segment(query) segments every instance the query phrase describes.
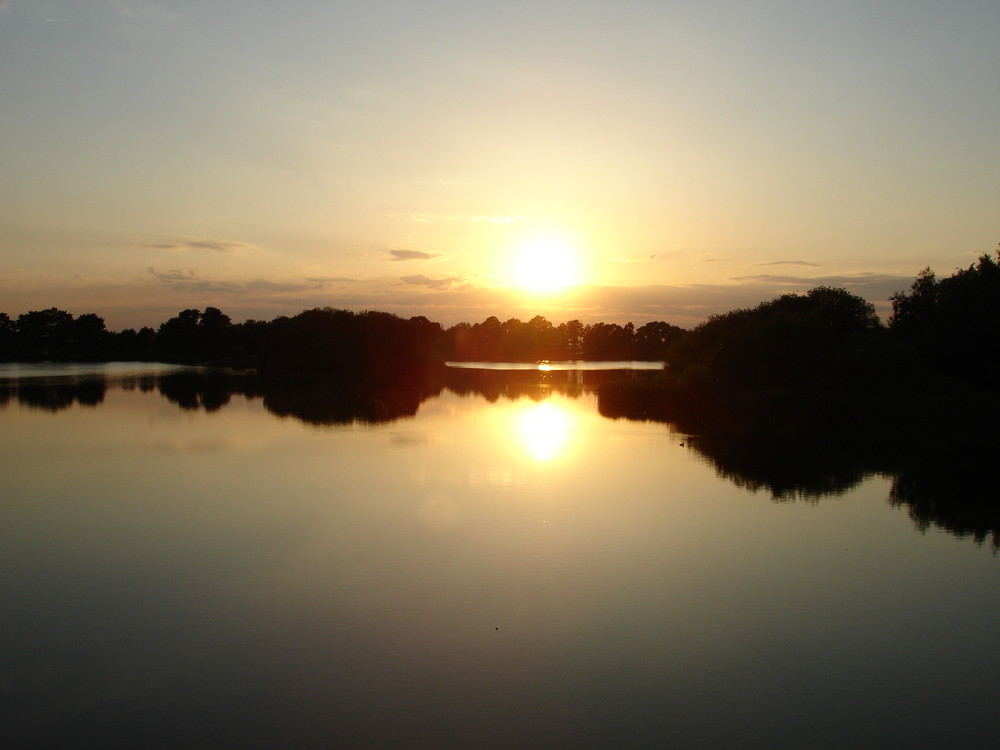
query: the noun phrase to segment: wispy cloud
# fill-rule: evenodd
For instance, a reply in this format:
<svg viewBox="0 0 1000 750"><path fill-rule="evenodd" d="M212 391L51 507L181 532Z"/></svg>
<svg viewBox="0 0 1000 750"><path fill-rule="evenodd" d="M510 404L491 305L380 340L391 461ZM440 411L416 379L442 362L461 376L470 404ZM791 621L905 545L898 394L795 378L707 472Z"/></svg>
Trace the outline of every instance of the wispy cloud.
<svg viewBox="0 0 1000 750"><path fill-rule="evenodd" d="M292 292L300 292L317 290L325 284L314 281L294 282L275 282L263 279L255 279L247 281L220 281L200 278L194 270L183 271L175 269L161 272L150 266L148 273L175 291L206 292L229 294Z"/></svg>
<svg viewBox="0 0 1000 750"><path fill-rule="evenodd" d="M318 277L307 277L305 281L321 285L340 283L358 283L359 279L347 277L331 276L322 276Z"/></svg>
<svg viewBox="0 0 1000 750"><path fill-rule="evenodd" d="M443 290L452 288L454 284L464 281L459 277L444 277L435 279L421 274L402 277L399 279L406 284L422 286L435 290Z"/></svg>
<svg viewBox="0 0 1000 750"><path fill-rule="evenodd" d="M850 273L833 276L785 276L777 274L760 274L749 276L736 276L730 280L737 282L739 289L751 290L760 297L760 301L789 292L803 292L818 286L840 287L863 297L873 303L884 314L888 308L888 302L883 302L898 290L907 288L912 282L911 277L880 273Z"/></svg>
<svg viewBox="0 0 1000 750"><path fill-rule="evenodd" d="M743 284L752 284L793 286L807 288L821 286L842 287L846 288L857 287L872 287L887 288L891 284L898 285L890 290L886 296L901 285L906 287L913 281L908 277L903 277L887 274L866 273L806 277L787 275L762 274L733 277L731 280Z"/></svg>
<svg viewBox="0 0 1000 750"><path fill-rule="evenodd" d="M820 264L797 260L778 260L780 261L775 261L753 264L756 266L766 266L789 265L812 267L820 267Z"/></svg>
<svg viewBox="0 0 1000 750"><path fill-rule="evenodd" d="M208 280L201 280L188 283L178 284L171 287L175 291L182 291L204 293L231 294L238 294L246 291L246 285L236 282Z"/></svg>
<svg viewBox="0 0 1000 750"><path fill-rule="evenodd" d="M163 272L158 271L154 268L150 267L147 272L164 283L183 282L190 282L197 281L198 277L193 270L183 271L174 269Z"/></svg>
<svg viewBox="0 0 1000 750"><path fill-rule="evenodd" d="M191 239L189 238L184 240L184 246L193 249L201 249L224 253L237 253L249 249L253 249L255 246L246 243L235 241Z"/></svg>
<svg viewBox="0 0 1000 750"><path fill-rule="evenodd" d="M243 283L243 290L253 292L257 291L278 292L294 292L315 289L315 285L310 283L282 282L274 282L262 279L256 279Z"/></svg>
<svg viewBox="0 0 1000 750"><path fill-rule="evenodd" d="M394 262L414 260L430 260L442 257L442 253L429 252L407 249L389 249L390 260Z"/></svg>
<svg viewBox="0 0 1000 750"><path fill-rule="evenodd" d="M157 249L178 249L205 250L228 254L240 253L246 251L259 249L258 247L249 243L238 241L210 239L191 237L184 237L180 241L171 243L148 243L145 247Z"/></svg>

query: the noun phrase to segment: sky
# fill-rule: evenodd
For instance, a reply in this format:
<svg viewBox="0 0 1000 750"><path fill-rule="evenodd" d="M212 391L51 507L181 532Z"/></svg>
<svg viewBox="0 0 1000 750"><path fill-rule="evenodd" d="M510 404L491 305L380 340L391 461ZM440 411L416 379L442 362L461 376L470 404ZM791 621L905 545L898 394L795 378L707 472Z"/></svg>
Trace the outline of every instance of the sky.
<svg viewBox="0 0 1000 750"><path fill-rule="evenodd" d="M447 325L489 317L643 323L659 319L689 328L708 316L821 285L843 287L872 301L886 318L889 298L929 265L942 277L997 249L1000 230L1000 1L847 0L482 2L247 0L0 0L0 310L11 315L51 307L103 316L111 330L159 324L183 309L217 306L233 318L267 320L321 306L424 316ZM558 250L572 277L539 259L531 280L531 259Z"/></svg>

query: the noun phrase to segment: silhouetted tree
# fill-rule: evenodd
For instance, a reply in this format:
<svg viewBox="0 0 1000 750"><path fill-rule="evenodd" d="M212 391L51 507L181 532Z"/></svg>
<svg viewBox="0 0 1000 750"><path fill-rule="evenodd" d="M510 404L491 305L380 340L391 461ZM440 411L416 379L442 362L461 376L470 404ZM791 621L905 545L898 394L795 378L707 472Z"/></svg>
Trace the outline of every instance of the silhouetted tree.
<svg viewBox="0 0 1000 750"><path fill-rule="evenodd" d="M132 328L127 328L112 334L112 342L111 347L114 359L125 360L154 360L156 356L155 348L157 335L155 330L149 327L143 327L138 331Z"/></svg>
<svg viewBox="0 0 1000 750"><path fill-rule="evenodd" d="M731 386L809 386L821 383L847 385L845 378L862 382L876 378L877 347L870 344L884 332L872 304L842 289L818 286L804 295L786 294L751 309L741 309L715 316L697 326L668 351L667 363L675 374L697 380L726 383ZM843 364L850 360L857 372L849 373ZM871 356L873 361L866 363L861 353Z"/></svg>
<svg viewBox="0 0 1000 750"><path fill-rule="evenodd" d="M53 307L44 310L28 312L19 316L16 323L20 357L30 360L61 358L73 340L73 316L68 312Z"/></svg>
<svg viewBox="0 0 1000 750"><path fill-rule="evenodd" d="M486 360L496 360L499 355L499 346L503 331L503 326L496 316L489 316L486 320L473 326L473 340L477 349L480 353L480 358Z"/></svg>
<svg viewBox="0 0 1000 750"><path fill-rule="evenodd" d="M93 313L87 313L79 316L73 321L71 334L72 340L69 354L77 359L96 361L106 360L114 337L106 330L104 319Z"/></svg>
<svg viewBox="0 0 1000 750"><path fill-rule="evenodd" d="M557 330L562 350L560 359L576 360L582 358L583 354L583 339L585 331L584 325L577 318L558 325Z"/></svg>
<svg viewBox="0 0 1000 750"><path fill-rule="evenodd" d="M209 361L216 361L230 354L230 340L231 318L216 307L206 307L202 314L198 324L201 330L201 343L204 358Z"/></svg>
<svg viewBox="0 0 1000 750"><path fill-rule="evenodd" d="M666 347L682 333L682 329L665 323L654 322L643 325L641 337L632 322L625 325L598 323L588 326L575 319L555 326L543 316L537 315L527 322L512 318L502 323L493 315L478 324L459 323L445 332L446 356L456 361L505 361L526 362L544 360L627 360L632 359L663 360Z"/></svg>
<svg viewBox="0 0 1000 750"><path fill-rule="evenodd" d="M1000 266L990 255L982 255L975 264L955 272L952 276L938 280L930 269L922 270L908 292L898 292L891 297L893 312L889 322L890 330L917 351L922 366L935 373L971 384L993 383L1000 374Z"/></svg>
<svg viewBox="0 0 1000 750"><path fill-rule="evenodd" d="M241 323L232 325L229 332L229 337L232 344L231 356L234 360L233 364L239 366L255 366L262 345L270 324L265 321L249 319Z"/></svg>
<svg viewBox="0 0 1000 750"><path fill-rule="evenodd" d="M160 357L168 361L183 362L216 362L230 355L231 347L230 339L231 319L217 308L209 307L203 312L196 309L187 309L160 325L156 340L156 344Z"/></svg>
<svg viewBox="0 0 1000 750"><path fill-rule="evenodd" d="M637 360L652 361L665 361L672 346L679 342L685 333L684 329L677 326L660 321L652 321L641 326L635 332L632 356Z"/></svg>
<svg viewBox="0 0 1000 750"><path fill-rule="evenodd" d="M910 288L910 292L896 292L890 298L893 310L888 322L890 329L899 334L914 337L923 335L932 328L935 322L937 310L937 291L938 285L935 273L928 267L920 271Z"/></svg>
<svg viewBox="0 0 1000 750"><path fill-rule="evenodd" d="M429 367L440 363L440 327L424 318L413 318L407 321L388 313L371 311L358 314L348 311L329 308L306 310L293 318L279 318L270 325L260 350L259 365L263 372L274 375L318 377L346 382L369 382L384 384L423 377Z"/></svg>
<svg viewBox="0 0 1000 750"><path fill-rule="evenodd" d="M446 358L458 361L473 361L477 360L474 343L471 323L461 322L445 330Z"/></svg>
<svg viewBox="0 0 1000 750"><path fill-rule="evenodd" d="M583 333L582 342L582 357L587 360L628 360L632 358L632 349L634 333L634 326L631 322L623 326L612 323L603 323L599 322L587 327Z"/></svg>
<svg viewBox="0 0 1000 750"><path fill-rule="evenodd" d="M157 337L157 349L161 357L169 361L191 362L200 360L202 352L200 330L198 324L201 317L200 311L196 309L185 309L159 326Z"/></svg>
<svg viewBox="0 0 1000 750"><path fill-rule="evenodd" d="M75 319L71 313L54 307L44 310L30 312L20 315L15 323L5 315L6 320L0 322L0 338L7 338L2 357L6 359L41 360L73 360L98 361L107 359L113 337L106 329L104 319L93 313L84 314Z"/></svg>
<svg viewBox="0 0 1000 750"><path fill-rule="evenodd" d="M14 321L4 312L0 312L0 361L12 361L16 359L19 353L17 327Z"/></svg>
<svg viewBox="0 0 1000 750"><path fill-rule="evenodd" d="M436 360L443 360L446 353L445 331L441 325L423 316L410 317L407 326L407 333L411 342L423 355L432 357Z"/></svg>

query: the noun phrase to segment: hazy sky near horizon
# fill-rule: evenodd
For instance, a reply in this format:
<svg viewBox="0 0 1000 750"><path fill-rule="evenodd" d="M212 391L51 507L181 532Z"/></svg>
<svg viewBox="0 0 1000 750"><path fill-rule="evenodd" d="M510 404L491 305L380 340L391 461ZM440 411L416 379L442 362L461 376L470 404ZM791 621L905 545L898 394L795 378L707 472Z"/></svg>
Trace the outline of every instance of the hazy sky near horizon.
<svg viewBox="0 0 1000 750"><path fill-rule="evenodd" d="M184 308L217 306L235 319L268 319L315 306L378 309L450 323L500 317L695 323L708 315L821 284L842 286L882 306L926 265L945 275L997 247L1000 225L1000 3L993 0L912 1L526 2L338 2L239 0L0 0L0 309L12 315L52 306L103 315L110 328L157 324ZM556 238L579 259L578 285L558 295L538 295L514 285L511 258L545 237Z"/></svg>

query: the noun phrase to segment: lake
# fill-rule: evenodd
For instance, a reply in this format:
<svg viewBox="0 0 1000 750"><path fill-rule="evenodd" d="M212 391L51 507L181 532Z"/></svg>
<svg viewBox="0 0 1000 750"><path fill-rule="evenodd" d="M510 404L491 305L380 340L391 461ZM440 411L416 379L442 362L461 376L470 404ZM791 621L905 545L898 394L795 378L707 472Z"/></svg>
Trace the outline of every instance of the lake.
<svg viewBox="0 0 1000 750"><path fill-rule="evenodd" d="M975 504L952 510L901 470L839 465L834 480L780 482L735 465L707 439L667 423L603 417L595 387L608 378L649 376L639 371L469 369L409 393L309 393L206 370L137 365L16 367L0 365L0 603L0 741L4 747L363 748L993 748L1000 732L1000 575L995 518Z"/></svg>

